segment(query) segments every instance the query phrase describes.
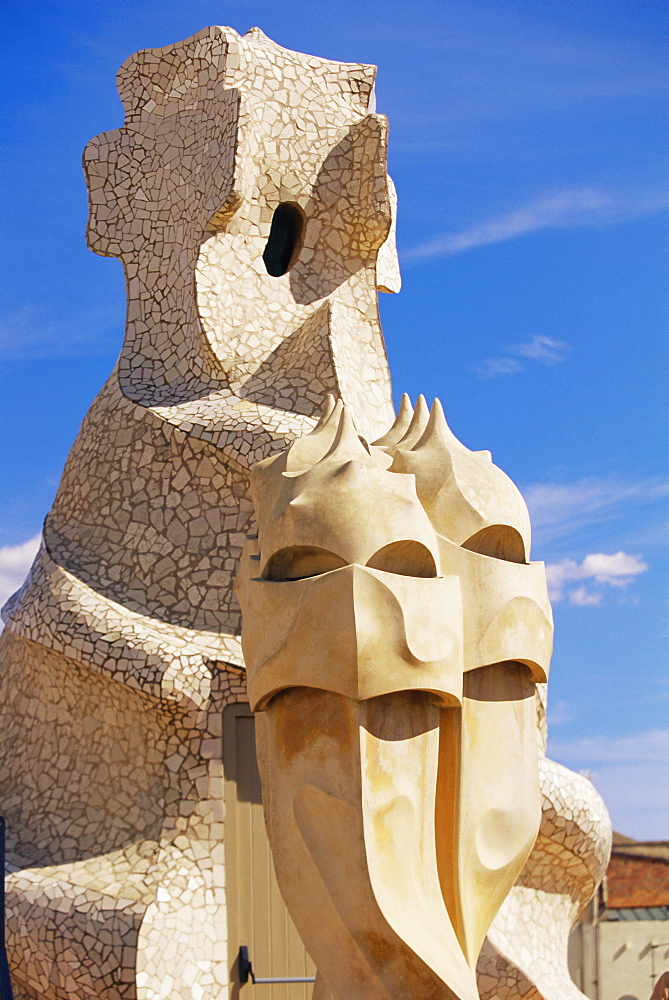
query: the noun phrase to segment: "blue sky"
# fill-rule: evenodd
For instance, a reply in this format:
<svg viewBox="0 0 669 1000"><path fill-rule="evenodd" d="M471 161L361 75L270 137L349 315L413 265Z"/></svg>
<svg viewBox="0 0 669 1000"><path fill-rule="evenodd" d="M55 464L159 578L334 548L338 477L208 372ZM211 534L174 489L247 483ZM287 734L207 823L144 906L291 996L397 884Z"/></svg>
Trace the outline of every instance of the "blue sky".
<svg viewBox="0 0 669 1000"><path fill-rule="evenodd" d="M2 266L5 277L0 304L0 395L4 476L0 490L0 590L13 590L25 572L77 427L119 353L124 319L124 283L119 262L94 256L85 248L86 193L79 160L88 138L123 121L113 76L131 51L174 42L209 24L229 24L241 33L256 24L282 45L322 56L378 64L377 108L391 120L389 164L399 195L398 243L404 284L401 294L381 297L382 316L395 391L441 397L454 432L471 448L486 448L523 489L534 517L534 558L546 560L554 600L556 639L550 687L551 756L589 774L605 796L618 830L641 839L669 838L668 506L666 373L667 369L667 150L664 132L667 98L666 5L652 0L507 0L455 2L354 0L211 2L207 0L23 0L6 11L2 48L4 70Z"/></svg>

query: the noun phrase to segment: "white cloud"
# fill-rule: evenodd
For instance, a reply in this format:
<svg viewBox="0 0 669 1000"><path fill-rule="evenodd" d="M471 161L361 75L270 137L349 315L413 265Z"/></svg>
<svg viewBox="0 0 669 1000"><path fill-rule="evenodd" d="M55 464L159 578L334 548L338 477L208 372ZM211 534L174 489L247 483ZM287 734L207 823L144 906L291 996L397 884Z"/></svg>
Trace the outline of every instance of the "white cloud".
<svg viewBox="0 0 669 1000"><path fill-rule="evenodd" d="M570 484L534 484L521 488L531 514L535 542L546 543L568 536L572 538L579 529L614 517L632 505L644 504L669 496L669 484L655 479L650 479L634 483L610 479L586 478Z"/></svg>
<svg viewBox="0 0 669 1000"><path fill-rule="evenodd" d="M478 247L507 241L529 233L551 228L584 227L611 225L641 216L653 214L669 207L669 196L665 190L652 189L633 192L608 192L593 188L573 188L542 194L515 209L454 233L446 233L405 252L402 257L405 262L453 255Z"/></svg>
<svg viewBox="0 0 669 1000"><path fill-rule="evenodd" d="M614 828L625 834L642 840L665 839L669 828L669 799L663 793L669 768L669 729L652 729L628 736L608 737L583 737L570 740L553 739L549 734L548 756L575 770L586 770L591 774L593 782L604 799L612 817Z"/></svg>
<svg viewBox="0 0 669 1000"><path fill-rule="evenodd" d="M24 542L13 546L7 546L0 548L0 608L7 600L22 584L29 570L41 542L41 534L37 534Z"/></svg>
<svg viewBox="0 0 669 1000"><path fill-rule="evenodd" d="M554 365L564 360L566 354L570 349L570 345L560 341L556 341L544 336L536 336L527 343L518 344L510 347L509 351L513 354L533 360L546 365Z"/></svg>
<svg viewBox="0 0 669 1000"><path fill-rule="evenodd" d="M580 579L580 567L576 561L569 559L564 559L560 563L554 564L548 564L546 567L546 575L549 587L549 591L556 592L560 591L566 581ZM551 599L555 599L554 593L551 593Z"/></svg>
<svg viewBox="0 0 669 1000"><path fill-rule="evenodd" d="M513 374L523 370L523 366L516 359L510 358L492 358L485 360L475 367L475 371L483 378L490 378L502 375Z"/></svg>
<svg viewBox="0 0 669 1000"><path fill-rule="evenodd" d="M611 555L599 553L586 555L582 565L583 576L593 576L597 582L611 584L617 586L625 586L631 581L633 577L647 570L649 566L638 557L620 551Z"/></svg>
<svg viewBox="0 0 669 1000"><path fill-rule="evenodd" d="M569 593L569 602L574 605L579 606L596 606L600 604L602 599L602 594L599 592L588 592L585 587L581 587Z"/></svg>
<svg viewBox="0 0 669 1000"><path fill-rule="evenodd" d="M508 347L509 353L517 357L503 357L486 359L475 367L475 371L483 378L490 378L502 375L514 374L523 370L525 366L518 361L518 357L550 366L557 364L565 360L566 354L570 349L570 345L544 336L538 335L525 343L521 343Z"/></svg>
<svg viewBox="0 0 669 1000"><path fill-rule="evenodd" d="M568 558L546 566L546 573L550 598L553 603L559 603L565 596L566 585L571 582L590 579L599 584L606 584L622 588L628 586L637 575L648 570L648 565L639 557L620 551L613 554L598 553L588 554L580 564ZM601 593L589 591L581 587L568 593L570 603L581 606L596 605L601 601Z"/></svg>

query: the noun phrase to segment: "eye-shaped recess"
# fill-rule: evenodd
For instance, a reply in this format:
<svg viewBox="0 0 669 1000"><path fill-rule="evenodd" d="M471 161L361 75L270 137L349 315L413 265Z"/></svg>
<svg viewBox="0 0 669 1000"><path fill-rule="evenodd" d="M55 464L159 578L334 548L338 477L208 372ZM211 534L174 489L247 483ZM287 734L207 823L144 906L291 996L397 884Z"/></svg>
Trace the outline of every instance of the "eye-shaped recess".
<svg viewBox="0 0 669 1000"><path fill-rule="evenodd" d="M276 582L294 581L324 574L348 565L344 559L332 551L312 546L291 546L279 550L270 557L262 575L263 579ZM432 555L426 547L419 542L408 540L404 540L389 544L376 552L366 564L370 568L399 575L424 578L433 578L437 576L436 566Z"/></svg>
<svg viewBox="0 0 669 1000"><path fill-rule="evenodd" d="M410 577L433 578L437 576L435 561L429 550L422 544L413 540L404 540L391 543L378 550L367 562L368 567L381 571Z"/></svg>
<svg viewBox="0 0 669 1000"><path fill-rule="evenodd" d="M346 565L345 560L329 550L310 546L291 546L279 550L270 557L263 573L263 579L279 582L303 579L323 574L342 567Z"/></svg>
<svg viewBox="0 0 669 1000"><path fill-rule="evenodd" d="M302 248L306 223L306 218L303 211L297 204L290 202L283 202L277 206L272 219L269 237L263 255L263 261L269 276L278 277L284 275L295 263Z"/></svg>
<svg viewBox="0 0 669 1000"><path fill-rule="evenodd" d="M506 525L492 525L480 530L463 543L462 547L474 552L502 560L525 564L526 560L525 547L522 537L516 529Z"/></svg>
<svg viewBox="0 0 669 1000"><path fill-rule="evenodd" d="M526 664L515 661L504 661L483 666L464 673L464 696L470 700L486 702L517 701L534 697L536 690L536 685L532 678L531 668Z"/></svg>

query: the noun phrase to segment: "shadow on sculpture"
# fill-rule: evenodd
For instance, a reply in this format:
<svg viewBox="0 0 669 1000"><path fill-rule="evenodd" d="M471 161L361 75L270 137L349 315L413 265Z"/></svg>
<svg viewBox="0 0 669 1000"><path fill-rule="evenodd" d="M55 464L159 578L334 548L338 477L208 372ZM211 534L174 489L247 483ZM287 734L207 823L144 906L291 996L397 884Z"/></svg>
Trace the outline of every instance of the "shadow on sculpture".
<svg viewBox="0 0 669 1000"><path fill-rule="evenodd" d="M582 997L568 981L565 936L605 870L609 831L604 806L586 781L546 760L541 749L551 626L542 567L529 559L529 522L522 497L485 453L466 450L448 430L440 407L403 401L395 421L376 292L400 290L394 239L394 188L386 173L387 122L372 109L375 67L332 62L282 49L259 31L212 27L176 45L135 53L117 76L125 124L92 140L83 154L89 193L89 246L124 263L128 302L126 332L118 363L83 421L44 527L44 543L22 589L6 604L0 648L0 726L5 754L0 810L8 819L8 950L20 1000L191 1000L217 1000L229 989L221 710L248 699L256 710L269 836L285 900L321 973L314 1000L436 997L563 1000ZM289 203L304 213L304 227L282 274L269 274L264 257L277 207ZM244 657L233 582L255 518L238 585L245 613Z"/></svg>
<svg viewBox="0 0 669 1000"><path fill-rule="evenodd" d="M487 455L472 455L451 435L437 401L416 442L415 423L395 445L371 446L359 437L345 408L331 400L326 417L310 435L252 469L251 482L258 532L250 537L238 591L244 617L243 641L251 706L257 711L257 738L268 830L279 882L292 916L332 995L340 998L395 997L476 997L476 961L491 920L517 878L536 839L541 817L533 682L545 681L553 633L542 565L505 561L460 547L474 522L480 531L501 521L520 536L528 532L523 500ZM456 479L454 465L470 472Z"/></svg>

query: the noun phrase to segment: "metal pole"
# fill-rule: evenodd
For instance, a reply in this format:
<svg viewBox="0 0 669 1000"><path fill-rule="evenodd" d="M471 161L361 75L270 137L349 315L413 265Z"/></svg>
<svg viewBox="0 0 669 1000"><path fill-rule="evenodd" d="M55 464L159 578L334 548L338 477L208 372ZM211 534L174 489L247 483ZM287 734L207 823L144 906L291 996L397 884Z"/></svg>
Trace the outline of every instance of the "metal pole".
<svg viewBox="0 0 669 1000"><path fill-rule="evenodd" d="M254 985L261 984L281 984L304 983L315 983L315 977L299 977L289 978L285 977L267 978L254 978L252 980Z"/></svg>
<svg viewBox="0 0 669 1000"><path fill-rule="evenodd" d="M655 961L655 949L664 947L669 949L669 942L660 942L656 943L651 941L650 945L651 963L651 973L652 985L654 989L656 984Z"/></svg>
<svg viewBox="0 0 669 1000"><path fill-rule="evenodd" d="M264 984L310 983L315 983L315 977L283 977L263 978L255 976L252 965L247 946L240 946L238 958L238 964L239 978L242 985L247 983L250 979L253 985Z"/></svg>
<svg viewBox="0 0 669 1000"><path fill-rule="evenodd" d="M13 995L6 949L5 936L5 819L0 816L0 996L1 1000L13 1000Z"/></svg>

